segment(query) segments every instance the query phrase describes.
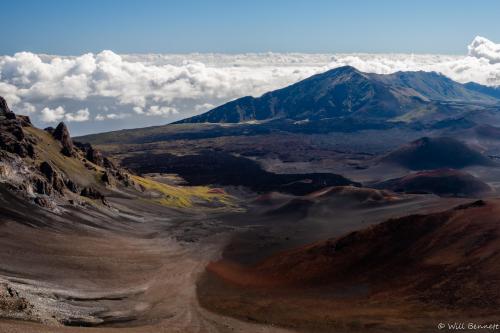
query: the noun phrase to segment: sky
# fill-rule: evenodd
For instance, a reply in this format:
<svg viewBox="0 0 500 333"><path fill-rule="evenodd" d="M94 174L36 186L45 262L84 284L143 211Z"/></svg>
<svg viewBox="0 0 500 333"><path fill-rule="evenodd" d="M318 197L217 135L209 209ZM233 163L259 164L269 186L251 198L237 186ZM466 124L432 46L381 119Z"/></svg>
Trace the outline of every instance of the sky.
<svg viewBox="0 0 500 333"><path fill-rule="evenodd" d="M212 1L126 0L55 0L33 1L3 1L0 34L0 95L5 97L15 112L29 115L37 126L44 127L65 121L74 135L163 124L207 111L216 106L245 95L259 96L267 91L283 87L320 72L343 65L351 65L365 72L390 73L399 70L417 70L436 71L460 82L473 81L492 86L500 85L500 0L459 1L345 0L294 0Z"/></svg>
<svg viewBox="0 0 500 333"><path fill-rule="evenodd" d="M499 20L500 0L459 1L455 0L426 0L412 1L390 0L211 0L73 0L69 1L53 0L17 0L13 1L2 1L2 19L0 33L0 54L11 54L21 51L65 55L77 55L89 52L98 52L105 49L118 53L181 53L204 52L229 53L263 52L350 53L354 52L383 53L388 52L462 54L465 45L477 35L486 36L493 40L500 40Z"/></svg>

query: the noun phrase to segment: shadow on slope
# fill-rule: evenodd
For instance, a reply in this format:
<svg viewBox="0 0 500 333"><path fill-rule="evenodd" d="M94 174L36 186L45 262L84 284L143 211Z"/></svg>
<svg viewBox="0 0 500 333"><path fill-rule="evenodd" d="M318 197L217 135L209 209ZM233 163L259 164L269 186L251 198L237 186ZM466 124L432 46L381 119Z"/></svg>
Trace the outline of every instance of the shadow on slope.
<svg viewBox="0 0 500 333"><path fill-rule="evenodd" d="M296 328L304 331L327 332L334 330L353 332L370 330L370 332L428 332L434 330L437 323L463 318L473 322L484 323L497 317L500 295L497 284L500 279L499 261L500 246L499 201L477 201L442 212L423 215L413 215L389 220L383 223L333 239L318 242L276 254L255 264L245 266L224 260L210 264L205 275L198 285L199 298L202 305L214 311L244 319Z"/></svg>
<svg viewBox="0 0 500 333"><path fill-rule="evenodd" d="M492 166L497 165L479 152L471 148L464 143L452 138L442 137L433 138L425 137L408 144L390 153L381 159L383 162L394 163L405 167L412 170L421 170L445 168L456 168L458 169L473 165Z"/></svg>
<svg viewBox="0 0 500 333"><path fill-rule="evenodd" d="M258 192L278 191L298 195L304 195L329 186L350 185L359 186L360 184L336 174L328 173L282 174L268 172L262 169L258 163L249 159L221 152L207 151L194 155L179 156L170 154L143 154L127 157L122 160L122 165L141 173L177 173L191 185L205 185L210 184L244 186Z"/></svg>

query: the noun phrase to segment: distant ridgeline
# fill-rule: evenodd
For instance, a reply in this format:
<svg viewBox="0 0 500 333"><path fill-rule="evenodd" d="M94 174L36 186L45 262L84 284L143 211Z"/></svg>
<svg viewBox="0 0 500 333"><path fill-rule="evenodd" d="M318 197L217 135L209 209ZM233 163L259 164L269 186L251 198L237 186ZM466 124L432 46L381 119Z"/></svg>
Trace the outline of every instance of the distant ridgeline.
<svg viewBox="0 0 500 333"><path fill-rule="evenodd" d="M500 89L483 86L475 83L461 84L435 72L401 72L385 75L361 72L351 66L344 66L316 75L284 88L269 92L257 98L247 96L232 101L199 115L176 122L176 124L189 123L237 123L253 121L287 120L303 126L308 122L335 120L331 125L341 122L362 128L365 123L415 123L426 124L467 115L471 110L482 110L499 109Z"/></svg>

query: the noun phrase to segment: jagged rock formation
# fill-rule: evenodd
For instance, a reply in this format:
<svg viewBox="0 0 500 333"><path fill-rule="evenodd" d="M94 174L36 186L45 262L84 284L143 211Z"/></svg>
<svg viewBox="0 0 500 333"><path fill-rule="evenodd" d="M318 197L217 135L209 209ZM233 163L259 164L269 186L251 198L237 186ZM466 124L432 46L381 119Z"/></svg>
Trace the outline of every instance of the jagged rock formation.
<svg viewBox="0 0 500 333"><path fill-rule="evenodd" d="M7 115L12 113L9 108L6 101L3 97L0 96L0 116L4 116L7 117Z"/></svg>
<svg viewBox="0 0 500 333"><path fill-rule="evenodd" d="M33 127L29 118L25 116L20 116L11 111L4 99L0 97L0 186L6 186L40 206L57 212L59 206L66 204L88 204L90 199L108 205L104 193L107 189L117 185L127 186L133 183L126 172L116 167L114 163L88 144L74 144L67 127L62 121L55 129L49 127L43 131Z"/></svg>
<svg viewBox="0 0 500 333"><path fill-rule="evenodd" d="M54 190L55 190L60 193L63 194L63 190L65 189L65 182L64 182L60 172L56 171L54 167L48 162L44 161L40 166L40 170Z"/></svg>
<svg viewBox="0 0 500 333"><path fill-rule="evenodd" d="M104 166L104 159L100 151L97 150L93 148L90 144L86 143L75 142L74 144L81 150L84 152L84 155L87 160L95 164L100 166Z"/></svg>
<svg viewBox="0 0 500 333"><path fill-rule="evenodd" d="M68 130L66 125L62 122L60 122L56 128L52 133L52 136L62 144L62 148L61 151L64 155L69 156L74 156L75 152L74 151L74 146Z"/></svg>
<svg viewBox="0 0 500 333"><path fill-rule="evenodd" d="M107 168L117 169L115 163L103 155L99 150L95 149L92 145L88 143L74 142L74 145L83 152L86 159L96 165Z"/></svg>
<svg viewBox="0 0 500 333"><path fill-rule="evenodd" d="M26 157L28 156L33 158L35 153L33 148L34 140L26 137L22 126L29 126L31 123L28 117L17 117L9 108L4 98L0 97L0 149L19 155L21 157Z"/></svg>

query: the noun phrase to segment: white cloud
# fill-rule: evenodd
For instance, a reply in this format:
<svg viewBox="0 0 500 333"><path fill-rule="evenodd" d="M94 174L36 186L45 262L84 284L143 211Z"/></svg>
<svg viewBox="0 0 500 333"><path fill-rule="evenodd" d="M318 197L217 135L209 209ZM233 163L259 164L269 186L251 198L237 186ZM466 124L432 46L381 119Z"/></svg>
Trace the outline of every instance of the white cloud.
<svg viewBox="0 0 500 333"><path fill-rule="evenodd" d="M168 116L173 114L177 114L179 113L176 109L172 107L164 106L163 107L156 105L152 105L145 114L149 116Z"/></svg>
<svg viewBox="0 0 500 333"><path fill-rule="evenodd" d="M89 113L88 109L81 109L83 110L79 110L73 113L66 113L64 116L65 120L69 122L81 122L89 120L90 116L90 111Z"/></svg>
<svg viewBox="0 0 500 333"><path fill-rule="evenodd" d="M496 44L489 40L478 35L468 47L469 53L470 56L478 58L484 58L489 60L489 62L493 64L500 63L500 44Z"/></svg>
<svg viewBox="0 0 500 333"><path fill-rule="evenodd" d="M161 117L171 121L202 112L236 98L249 95L258 96L268 91L289 85L314 74L344 65L351 65L363 71L378 73L390 73L401 70L406 71L419 70L440 72L459 82L473 81L489 85L500 85L500 45L481 37L476 37L468 47L468 54L463 56L392 54L326 54L270 53L248 54L189 54L185 55L171 54L119 55L109 51L72 57L39 55L27 52L16 53L12 56L0 56L0 95L5 97L15 111L30 113L35 123L39 121L47 122L64 119L78 123L71 126L85 126L85 120L96 119L123 119L109 115L127 114L130 118L131 126L140 121L140 126L155 125ZM64 109L80 111L66 113Z"/></svg>
<svg viewBox="0 0 500 333"><path fill-rule="evenodd" d="M28 114L28 115L36 112L36 107L30 103L23 103L17 106L17 112L21 113L22 114Z"/></svg>
<svg viewBox="0 0 500 333"><path fill-rule="evenodd" d="M143 108L139 107L140 106L135 106L134 108L133 106L133 111L138 114L142 114L144 113Z"/></svg>
<svg viewBox="0 0 500 333"><path fill-rule="evenodd" d="M111 113L103 115L101 114L97 114L95 118L96 121L102 121L107 119L109 120L120 119L124 119L130 116L129 114L121 113Z"/></svg>
<svg viewBox="0 0 500 333"><path fill-rule="evenodd" d="M203 103L205 104L199 104L194 107L194 108L196 111L197 112L205 112L214 108L215 106L213 104L207 103Z"/></svg>
<svg viewBox="0 0 500 333"><path fill-rule="evenodd" d="M15 105L21 101L21 97L19 96L18 95L18 90L16 86L14 85L3 82L0 82L0 96L4 97L8 102L11 106ZM2 78L1 71L0 73L0 79Z"/></svg>
<svg viewBox="0 0 500 333"><path fill-rule="evenodd" d="M48 123L55 122L59 121L63 119L65 114L65 111L63 107L60 106L54 109L51 109L47 107L42 110L41 113L41 117L42 121Z"/></svg>
<svg viewBox="0 0 500 333"><path fill-rule="evenodd" d="M66 113L65 109L61 106L57 106L59 107L53 109L46 107L41 111L41 120L46 123L51 123L61 121L63 120L69 122L81 122L89 120L90 116L90 113L88 109L82 109L75 112Z"/></svg>

